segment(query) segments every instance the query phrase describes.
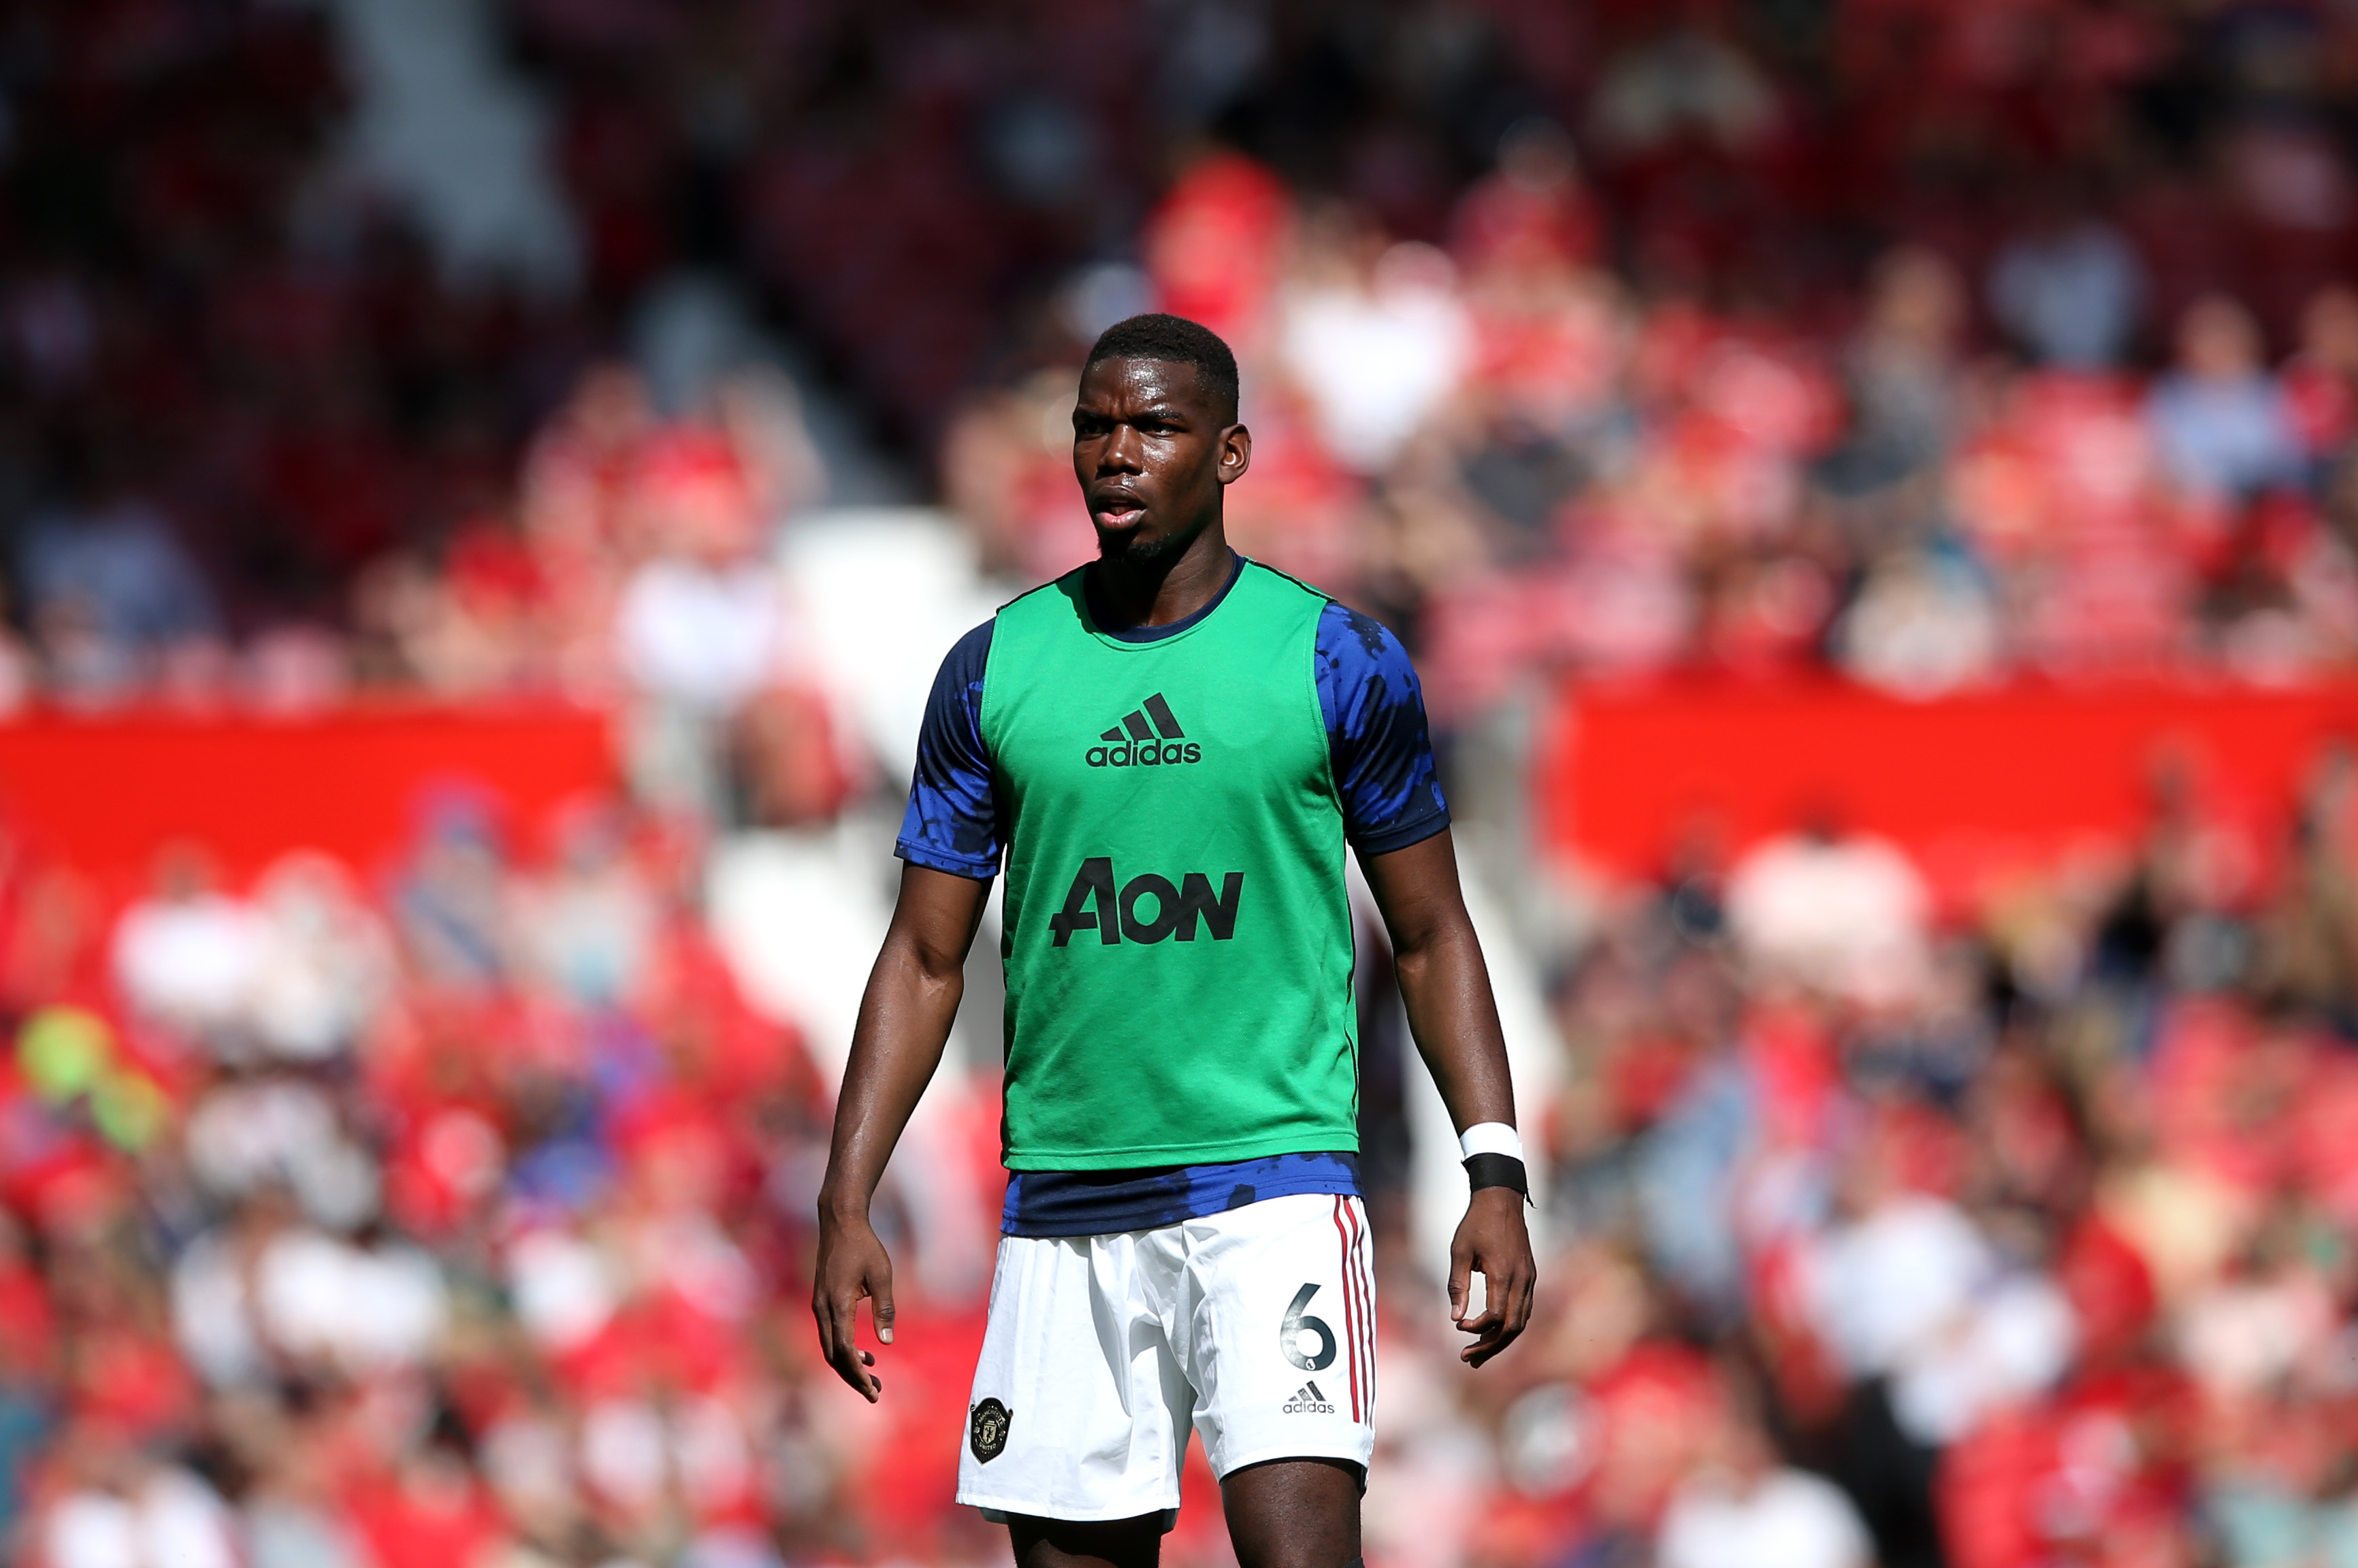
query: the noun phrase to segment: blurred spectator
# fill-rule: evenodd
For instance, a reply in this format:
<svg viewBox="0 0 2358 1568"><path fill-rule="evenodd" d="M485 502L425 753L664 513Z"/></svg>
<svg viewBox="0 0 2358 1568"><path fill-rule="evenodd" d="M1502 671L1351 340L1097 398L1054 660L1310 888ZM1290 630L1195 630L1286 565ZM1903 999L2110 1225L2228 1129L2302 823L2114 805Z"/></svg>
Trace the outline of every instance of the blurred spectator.
<svg viewBox="0 0 2358 1568"><path fill-rule="evenodd" d="M638 994L651 959L656 913L654 901L624 850L622 822L614 815L585 806L562 825L556 865L524 893L516 925L525 936L525 971L579 1007L594 1010L618 1005Z"/></svg>
<svg viewBox="0 0 2358 1568"><path fill-rule="evenodd" d="M414 860L397 884L393 901L396 926L414 974L422 984L462 993L488 992L504 979L511 964L507 871L496 826L479 802L454 795L433 804Z"/></svg>
<svg viewBox="0 0 2358 1568"><path fill-rule="evenodd" d="M715 438L683 431L649 449L633 481L633 524L651 552L622 589L614 633L620 667L642 700L629 752L633 775L643 798L719 817L725 811L724 730L753 696L783 674L786 627L778 570L762 555L754 494L734 450Z"/></svg>
<svg viewBox="0 0 2358 1568"><path fill-rule="evenodd" d="M1823 1233L1803 1259L1805 1282L1820 1336L1857 1379L1877 1380L1877 1398L1889 1399L1889 1418L1907 1439L1928 1451L1944 1446L1972 1428L1987 1411L2044 1390L2067 1368L2074 1325L2069 1307L2054 1285L2034 1273L2008 1273L1991 1240L1965 1212L1935 1195L1906 1190L1910 1173L1895 1167L1920 1151L1869 1141L1849 1172L1845 1221Z"/></svg>
<svg viewBox="0 0 2358 1568"><path fill-rule="evenodd" d="M1496 268L1514 274L1559 266L1585 267L1595 264L1602 245L1601 221L1589 194L1582 187L1574 145L1560 125L1535 116L1512 125L1500 142L1497 171L1469 186L1452 214L1450 248L1460 266L1474 274Z"/></svg>
<svg viewBox="0 0 2358 1568"><path fill-rule="evenodd" d="M161 514L131 487L113 456L92 456L69 503L34 522L23 547L21 567L27 606L51 681L59 695L78 703L106 703L132 696L156 676L160 661L177 650L218 634L219 618L209 589Z"/></svg>
<svg viewBox="0 0 2358 1568"><path fill-rule="evenodd" d="M1426 245L1406 243L1370 253L1380 241L1356 229L1347 212L1310 223L1303 240L1303 257L1290 288L1282 352L1285 371L1306 392L1314 411L1315 428L1328 449L1347 467L1363 473L1380 471L1455 389L1470 349L1468 325L1455 297L1454 270L1444 254Z"/></svg>
<svg viewBox="0 0 2358 1568"><path fill-rule="evenodd" d="M261 934L249 906L218 891L214 871L201 849L180 844L159 855L154 895L124 912L114 935L113 966L116 981L134 1008L193 1041L234 1051L240 1043L229 1037L243 1022L260 955Z"/></svg>
<svg viewBox="0 0 2358 1568"><path fill-rule="evenodd" d="M1592 110L1594 128L1602 145L1622 156L1640 156L1693 135L1736 151L1748 148L1764 137L1776 124L1779 107L1776 85L1736 43L1715 27L1691 20L1665 27L1611 59L1598 81Z"/></svg>
<svg viewBox="0 0 2358 1568"><path fill-rule="evenodd" d="M1821 1477L1779 1464L1773 1446L1754 1415L1731 1412L1724 1418L1705 1460L1672 1498L1661 1523L1657 1560L1665 1568L1867 1568L1875 1560L1874 1547L1855 1508L1840 1490Z"/></svg>
<svg viewBox="0 0 2358 1568"><path fill-rule="evenodd" d="M330 1456L308 1448L297 1431L280 1433L265 1456L263 1472L250 1493L243 1512L244 1532L254 1568L359 1568L369 1562L356 1522L340 1509L323 1475L330 1464Z"/></svg>
<svg viewBox="0 0 2358 1568"><path fill-rule="evenodd" d="M1877 489L1907 480L1946 460L1960 432L1964 416L1960 341L1964 321L1964 290L1954 268L1938 253L1905 248L1880 257L1871 280L1865 323L1848 349L1844 366L1853 401L1853 425L1838 458L1844 488Z"/></svg>
<svg viewBox="0 0 2358 1568"><path fill-rule="evenodd" d="M254 1260L252 1310L260 1336L281 1364L304 1371L365 1375L414 1368L425 1360L441 1336L447 1310L439 1271L429 1257L408 1247L358 1248L303 1226L291 1226L272 1237Z"/></svg>
<svg viewBox="0 0 2358 1568"><path fill-rule="evenodd" d="M2342 453L2358 431L2358 291L2338 285L2319 291L2306 304L2302 312L2299 351L2287 366L2284 378L2288 412L2305 451L2312 463L2329 463Z"/></svg>
<svg viewBox="0 0 2358 1568"><path fill-rule="evenodd" d="M1150 275L1164 308L1199 321L1248 352L1267 348L1265 312L1279 284L1284 245L1293 226L1293 197L1282 181L1261 163L1231 150L1193 157L1144 225L1141 242Z"/></svg>
<svg viewBox="0 0 2358 1568"><path fill-rule="evenodd" d="M214 1489L186 1468L151 1465L119 1449L105 1453L103 1442L92 1433L81 1455L85 1484L53 1505L35 1550L46 1568L131 1568L151 1563L187 1564L190 1568L239 1568L241 1554L231 1512Z"/></svg>
<svg viewBox="0 0 2358 1568"><path fill-rule="evenodd" d="M2283 393L2264 368L2258 328L2247 310L2232 299L2212 295L2190 305L2177 326L2177 368L2156 382L2147 406L2158 449L2173 479L2188 492L2203 498L2241 499L2266 488L2296 484L2301 477L2300 451Z"/></svg>
<svg viewBox="0 0 2358 1568"><path fill-rule="evenodd" d="M257 948L250 997L254 1031L265 1051L294 1061L319 1061L348 1052L384 1003L393 979L387 936L342 867L322 856L293 856L270 868L258 881L253 902Z"/></svg>
<svg viewBox="0 0 2358 1568"><path fill-rule="evenodd" d="M379 1172L368 1150L345 1125L337 1103L319 1086L301 1077L268 1076L224 1080L200 1093L186 1116L186 1151L190 1174L207 1194L227 1201L277 1195L291 1197L305 1214L332 1229L353 1230L375 1217L380 1200ZM255 1245L265 1248L277 1237L276 1225L263 1225ZM192 1321L183 1330L196 1333L206 1326Z"/></svg>
<svg viewBox="0 0 2358 1568"><path fill-rule="evenodd" d="M519 508L523 532L546 595L551 658L559 687L580 696L600 696L608 688L613 659L611 625L622 573L630 557L629 492L643 447L656 435L654 417L640 378L626 366L603 363L585 373L535 438L524 461Z"/></svg>
<svg viewBox="0 0 2358 1568"><path fill-rule="evenodd" d="M1730 872L1727 895L1728 923L1745 952L1767 974L1795 980L1832 995L1872 1005L1894 1005L1918 997L1930 971L1926 934L1931 903L1920 873L1896 848L1869 837L1843 835L1823 826L1760 846Z"/></svg>
<svg viewBox="0 0 2358 1568"><path fill-rule="evenodd" d="M1998 606L1974 564L1954 549L1897 552L1873 568L1844 616L1836 637L1844 667L1865 682L1911 697L1932 697L1991 678L2000 668L2004 644Z"/></svg>
<svg viewBox="0 0 2358 1568"><path fill-rule="evenodd" d="M1990 308L1996 321L2039 362L2064 370L2105 371L2120 365L2139 326L2145 301L2145 272L2127 238L2104 218L2076 204L2061 189L2050 187L2039 195L2029 225L2008 240L1995 258L1988 281Z"/></svg>

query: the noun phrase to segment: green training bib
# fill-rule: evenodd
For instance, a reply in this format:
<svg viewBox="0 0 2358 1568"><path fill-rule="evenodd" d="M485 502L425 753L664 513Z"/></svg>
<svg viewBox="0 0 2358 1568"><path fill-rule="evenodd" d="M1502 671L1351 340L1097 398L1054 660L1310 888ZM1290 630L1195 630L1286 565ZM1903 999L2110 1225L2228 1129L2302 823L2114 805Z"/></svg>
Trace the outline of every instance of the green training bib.
<svg viewBox="0 0 2358 1568"><path fill-rule="evenodd" d="M1286 1152L1357 1150L1357 1045L1344 827L1314 677L1314 641L1325 596L1249 561L1205 618L1168 638L1130 643L1103 633L1089 618L1080 569L1017 600L1000 611L990 646L979 719L1007 821L1004 1163L1015 1170L1084 1170L1228 1162Z"/></svg>

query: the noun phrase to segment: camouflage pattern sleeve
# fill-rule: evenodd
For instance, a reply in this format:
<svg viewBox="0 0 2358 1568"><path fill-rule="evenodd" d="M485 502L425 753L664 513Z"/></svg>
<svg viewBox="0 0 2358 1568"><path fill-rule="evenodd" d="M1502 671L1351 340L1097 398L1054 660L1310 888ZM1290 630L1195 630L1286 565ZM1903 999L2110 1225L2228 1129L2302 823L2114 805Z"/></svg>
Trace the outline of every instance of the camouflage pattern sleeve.
<svg viewBox="0 0 2358 1568"><path fill-rule="evenodd" d="M894 853L906 861L945 872L979 879L995 877L1000 868L1003 841L990 761L980 733L979 716L987 661L994 622L989 621L963 636L946 656L932 688L921 730L911 792Z"/></svg>
<svg viewBox="0 0 2358 1568"><path fill-rule="evenodd" d="M1394 634L1375 620L1338 603L1330 603L1323 612L1316 638L1316 679L1348 839L1362 854L1379 854L1408 847L1449 827L1450 816L1439 782L1418 679L1404 648Z"/></svg>

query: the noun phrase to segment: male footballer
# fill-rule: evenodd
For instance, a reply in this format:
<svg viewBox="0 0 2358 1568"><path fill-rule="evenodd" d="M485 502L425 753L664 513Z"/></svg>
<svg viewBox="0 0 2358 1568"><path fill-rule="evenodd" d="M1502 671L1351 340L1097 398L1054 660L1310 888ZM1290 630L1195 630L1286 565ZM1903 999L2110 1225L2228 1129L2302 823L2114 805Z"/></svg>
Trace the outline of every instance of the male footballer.
<svg viewBox="0 0 2358 1568"><path fill-rule="evenodd" d="M1454 1242L1447 1297L1476 1368L1512 1343L1527 1323L1535 1279L1507 1056L1483 957L1463 904L1416 675L1390 633L1300 582L1235 554L1224 537L1223 494L1250 466L1234 356L1216 335L1187 319L1151 314L1109 328L1089 353L1073 416L1075 469L1098 541L1097 560L1009 603L949 652L933 689L897 855L905 862L894 914L859 1012L822 1194L814 1312L829 1364L871 1401L882 1386L854 1338L859 1301L869 1298L878 1341L892 1341L892 1266L868 1213L886 1161L944 1051L990 881L1004 867L1005 1048L1003 1160L1011 1176L957 1495L1008 1524L1020 1568L1152 1568L1175 1510L1190 1432L1203 1438L1241 1568L1346 1568L1360 1558L1359 1503L1374 1444L1375 1326L1368 1222L1357 1184L1357 1051L1345 848L1355 849L1390 935L1412 1032L1459 1132L1472 1194Z"/></svg>

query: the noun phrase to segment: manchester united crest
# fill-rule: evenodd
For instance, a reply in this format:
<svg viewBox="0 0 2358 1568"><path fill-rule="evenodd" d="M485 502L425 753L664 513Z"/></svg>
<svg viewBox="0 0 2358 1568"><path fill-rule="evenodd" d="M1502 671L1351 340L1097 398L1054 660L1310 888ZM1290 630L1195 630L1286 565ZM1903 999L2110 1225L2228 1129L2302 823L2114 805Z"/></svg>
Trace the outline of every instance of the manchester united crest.
<svg viewBox="0 0 2358 1568"><path fill-rule="evenodd" d="M970 1409L969 1445L978 1461L987 1464L1003 1452L1007 1444L1011 1417L1010 1410L996 1398L986 1398Z"/></svg>

